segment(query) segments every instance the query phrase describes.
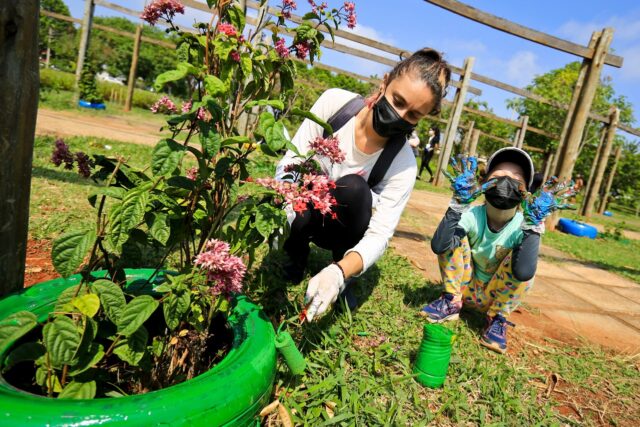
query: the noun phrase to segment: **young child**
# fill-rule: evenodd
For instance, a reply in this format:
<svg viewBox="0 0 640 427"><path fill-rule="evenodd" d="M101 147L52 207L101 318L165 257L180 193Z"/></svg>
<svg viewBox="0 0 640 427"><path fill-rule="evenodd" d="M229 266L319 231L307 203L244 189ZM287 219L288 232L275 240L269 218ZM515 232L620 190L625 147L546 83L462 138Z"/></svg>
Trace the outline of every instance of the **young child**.
<svg viewBox="0 0 640 427"><path fill-rule="evenodd" d="M478 183L476 176L476 158L461 158L460 163L452 159L455 176L445 173L452 183L453 195L450 206L438 227L431 243L432 250L437 254L445 289L442 296L424 307L419 313L435 324L457 319L463 304L472 306L487 313L487 327L482 336L481 344L503 354L507 349L506 327L513 324L507 321L509 314L517 308L532 285L536 269L541 235L544 231L544 220L553 210L569 208L564 199L573 195L573 188L564 184L558 184L554 177L533 195L525 191L532 185L534 174L533 162L525 151L510 146L497 151L488 160L483 184ZM471 207L471 203L484 192L486 204ZM523 205L523 212L518 211L518 205Z"/></svg>

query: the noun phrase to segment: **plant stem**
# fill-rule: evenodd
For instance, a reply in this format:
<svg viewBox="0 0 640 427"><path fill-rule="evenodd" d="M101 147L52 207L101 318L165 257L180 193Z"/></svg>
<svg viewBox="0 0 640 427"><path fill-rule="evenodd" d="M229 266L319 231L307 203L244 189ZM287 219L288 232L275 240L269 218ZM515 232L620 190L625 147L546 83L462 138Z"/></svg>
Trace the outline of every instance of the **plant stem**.
<svg viewBox="0 0 640 427"><path fill-rule="evenodd" d="M61 386L64 387L66 382L66 378L68 371L68 366L66 363L63 367L62 375L61 380Z"/></svg>
<svg viewBox="0 0 640 427"><path fill-rule="evenodd" d="M123 335L118 334L116 338L112 343L108 349L104 356L105 358L111 355L112 352L115 347L115 346L119 341L122 336Z"/></svg>

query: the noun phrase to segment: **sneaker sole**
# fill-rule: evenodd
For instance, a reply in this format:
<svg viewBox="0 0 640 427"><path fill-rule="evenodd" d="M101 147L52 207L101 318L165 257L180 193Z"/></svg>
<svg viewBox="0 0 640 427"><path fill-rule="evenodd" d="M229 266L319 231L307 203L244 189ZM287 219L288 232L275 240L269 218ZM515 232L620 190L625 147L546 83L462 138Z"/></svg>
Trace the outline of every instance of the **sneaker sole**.
<svg viewBox="0 0 640 427"><path fill-rule="evenodd" d="M507 350L506 348L501 348L498 344L490 342L488 342L482 339L480 339L480 344L489 349L496 352L501 354L505 354Z"/></svg>
<svg viewBox="0 0 640 427"><path fill-rule="evenodd" d="M451 315L439 320L430 318L426 312L420 310L419 314L420 316L425 318L428 322L433 323L439 324L440 323L445 323L443 322L458 320L459 318L459 314L455 314Z"/></svg>

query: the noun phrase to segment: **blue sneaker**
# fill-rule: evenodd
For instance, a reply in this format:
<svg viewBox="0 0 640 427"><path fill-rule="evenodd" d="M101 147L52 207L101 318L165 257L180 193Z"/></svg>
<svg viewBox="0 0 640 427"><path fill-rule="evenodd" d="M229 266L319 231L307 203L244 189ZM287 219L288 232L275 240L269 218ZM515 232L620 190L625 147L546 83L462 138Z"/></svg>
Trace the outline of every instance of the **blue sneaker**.
<svg viewBox="0 0 640 427"><path fill-rule="evenodd" d="M507 349L507 326L511 326L515 327L515 324L507 321L502 315L498 314L493 317L488 317L487 319L488 325L483 334L481 340L482 345L494 351L504 354Z"/></svg>
<svg viewBox="0 0 640 427"><path fill-rule="evenodd" d="M431 323L442 323L447 321L456 320L459 318L459 314L462 308L462 301L453 301L455 295L448 293L443 293L443 295L438 299L423 307L419 314L427 319Z"/></svg>

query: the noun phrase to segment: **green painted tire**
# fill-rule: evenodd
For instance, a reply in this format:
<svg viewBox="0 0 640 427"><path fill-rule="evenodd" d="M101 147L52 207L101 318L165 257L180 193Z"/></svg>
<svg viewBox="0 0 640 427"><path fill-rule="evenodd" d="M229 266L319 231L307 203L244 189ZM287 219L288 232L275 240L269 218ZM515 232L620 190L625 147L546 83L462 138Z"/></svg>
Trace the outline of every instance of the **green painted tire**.
<svg viewBox="0 0 640 427"><path fill-rule="evenodd" d="M89 400L52 399L32 394L13 387L0 376L0 425L21 427L51 425L79 426L108 425L146 426L155 425L180 426L242 426L255 425L257 421L256 414L268 401L273 387L276 369L275 333L270 322L258 306L250 302L243 296L237 296L228 319L234 335L232 347L227 356L211 370L189 381L164 389L143 394L116 398L104 398ZM81 276L76 275L66 279L57 279L41 283L0 300L0 319L18 311L27 310L36 314L40 320L44 320L52 309L59 292L78 283ZM154 270L126 270L129 289L141 286ZM162 283L163 276L159 275L154 284ZM105 273L95 272L96 277ZM1 361L6 354L0 354Z"/></svg>

